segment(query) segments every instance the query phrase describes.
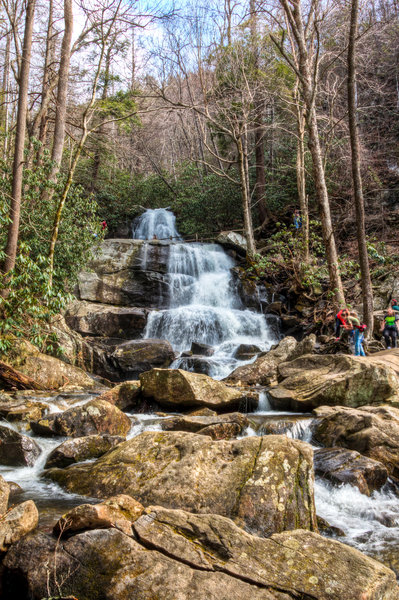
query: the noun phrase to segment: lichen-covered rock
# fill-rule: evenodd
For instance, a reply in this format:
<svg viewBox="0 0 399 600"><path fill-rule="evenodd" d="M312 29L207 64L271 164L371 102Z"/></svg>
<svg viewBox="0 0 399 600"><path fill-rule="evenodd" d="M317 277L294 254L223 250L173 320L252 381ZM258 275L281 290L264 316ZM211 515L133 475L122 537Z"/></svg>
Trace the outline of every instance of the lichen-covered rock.
<svg viewBox="0 0 399 600"><path fill-rule="evenodd" d="M58 595L57 583L61 580L63 593L85 600L150 600L241 600L246 597L255 600L311 600L398 600L399 592L394 573L379 563L348 546L303 530L289 531L264 539L246 533L228 519L212 514L203 515L191 514L181 510L167 510L154 506L133 523L135 539L115 529L86 531L61 542L57 549L57 562L53 560L56 549L56 539L44 534L38 534L21 540L10 549L4 560L2 574L2 600L39 600L50 595Z"/></svg>
<svg viewBox="0 0 399 600"><path fill-rule="evenodd" d="M0 552L4 552L7 551L11 544L16 542L36 528L38 524L39 516L38 511L35 504L31 499L16 506L7 512L0 520Z"/></svg>
<svg viewBox="0 0 399 600"><path fill-rule="evenodd" d="M89 435L84 437L67 440L50 452L46 460L45 468L49 468L56 467L63 468L71 464L77 463L84 460L98 458L120 443L124 441L125 437L104 434L102 435Z"/></svg>
<svg viewBox="0 0 399 600"><path fill-rule="evenodd" d="M10 494L10 486L4 479L0 474L0 515L3 515L6 511L8 506L8 502Z"/></svg>
<svg viewBox="0 0 399 600"><path fill-rule="evenodd" d="M185 431L197 433L204 435L208 435L214 439L229 439L238 435L249 425L248 418L241 413L231 413L218 416L190 416L174 417L166 419L161 422L162 429L166 431Z"/></svg>
<svg viewBox="0 0 399 600"><path fill-rule="evenodd" d="M97 399L100 400L104 400L114 405L123 411L136 407L139 401L141 392L141 387L139 379L133 381L126 381L121 383L100 395Z"/></svg>
<svg viewBox="0 0 399 600"><path fill-rule="evenodd" d="M36 460L41 453L41 450L38 444L30 437L21 434L16 431L4 426L0 426L0 464L12 466L33 466Z"/></svg>
<svg viewBox="0 0 399 600"><path fill-rule="evenodd" d="M286 337L279 343L277 347L271 350L267 353L259 357L252 364L240 366L231 373L226 380L229 382L239 382L250 385L268 385L276 379L277 369L278 364L288 359L289 355L293 352L297 345L297 341L292 337Z"/></svg>
<svg viewBox="0 0 399 600"><path fill-rule="evenodd" d="M223 246L237 251L241 254L245 254L247 249L247 242L244 236L236 232L232 231L223 231L217 236L216 242Z"/></svg>
<svg viewBox="0 0 399 600"><path fill-rule="evenodd" d="M98 504L83 504L76 507L67 512L58 520L53 529L54 536L68 536L79 531L94 529L100 529L115 528L128 535L132 535L132 523L141 516L144 511L144 507L138 502L129 496L122 494L104 501Z"/></svg>
<svg viewBox="0 0 399 600"><path fill-rule="evenodd" d="M92 389L101 387L86 372L79 368L64 362L54 357L38 353L38 354L27 356L24 362L19 368L21 372L32 378L40 384L43 389L58 389L68 385L70 389L74 388L79 389Z"/></svg>
<svg viewBox="0 0 399 600"><path fill-rule="evenodd" d="M140 375L140 379L143 396L153 399L163 406L192 407L199 406L214 409L223 409L234 408L238 406L242 397L242 393L227 386L223 383L201 374L187 372L180 369L172 370L154 369Z"/></svg>
<svg viewBox="0 0 399 600"><path fill-rule="evenodd" d="M45 418L38 421L32 421L31 426L32 430L39 435L50 436L54 435L58 436L77 437L105 433L111 435L126 436L131 426L131 422L129 418L115 406L104 400L96 399L81 406L71 408L61 413L52 414Z"/></svg>
<svg viewBox="0 0 399 600"><path fill-rule="evenodd" d="M146 339L142 340L133 340L122 343L115 350L111 356L111 359L114 363L119 371L128 376L136 376L144 371L148 371L154 368L165 368L169 367L175 357L173 349L169 342L165 340L155 339Z"/></svg>
<svg viewBox="0 0 399 600"><path fill-rule="evenodd" d="M313 530L316 526L313 492L313 452L308 444L282 436L248 437L237 440L214 441L204 435L181 432L152 432L148 431L119 445L92 464L73 465L65 469L50 469L45 475L70 491L94 497L104 497L122 493L128 494L145 505L154 503L173 508L181 508L201 513L212 512L233 518L236 522L251 531L266 535L287 529L300 527Z"/></svg>
<svg viewBox="0 0 399 600"><path fill-rule="evenodd" d="M0 416L10 422L19 421L39 420L49 408L47 404L36 401L32 402L32 401L15 398L10 398L9 401L0 402Z"/></svg>
<svg viewBox="0 0 399 600"><path fill-rule="evenodd" d="M326 446L337 446L355 450L366 456L383 464L388 470L389 475L399 480L399 410L393 407L383 406L376 407L370 406L365 406L360 409L356 409L345 407L333 407L323 406L313 411L318 418L313 433L315 440Z"/></svg>
<svg viewBox="0 0 399 600"><path fill-rule="evenodd" d="M370 496L373 491L378 490L386 483L388 476L388 472L385 466L379 462L363 456L357 452L341 448L333 447L335 448L323 448L315 450L314 457L315 474L339 484L346 483L356 486L360 492Z"/></svg>
<svg viewBox="0 0 399 600"><path fill-rule="evenodd" d="M147 322L148 311L143 308L114 306L105 304L82 301L74 301L68 308L65 315L66 323L74 330L78 332L82 335L132 339L140 337L144 330Z"/></svg>
<svg viewBox="0 0 399 600"><path fill-rule="evenodd" d="M278 372L280 384L269 391L270 402L273 408L282 410L309 411L321 405L337 405L353 407L357 407L369 404L383 404L396 394L399 387L399 379L394 371L381 363L375 363L366 358L343 355L306 355L279 365Z"/></svg>

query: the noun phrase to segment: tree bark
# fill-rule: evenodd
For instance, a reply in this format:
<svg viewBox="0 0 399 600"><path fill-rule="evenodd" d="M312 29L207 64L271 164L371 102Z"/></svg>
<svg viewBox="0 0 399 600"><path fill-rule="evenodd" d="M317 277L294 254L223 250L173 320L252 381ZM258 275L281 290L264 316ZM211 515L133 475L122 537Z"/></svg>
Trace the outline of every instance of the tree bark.
<svg viewBox="0 0 399 600"><path fill-rule="evenodd" d="M348 93L348 113L350 136L350 140L352 163L352 177L355 206L359 260L361 272L361 277L363 304L363 317L368 329L368 335L372 336L374 319L373 316L373 298L372 285L370 273L365 230L365 215L360 162L360 149L357 118L356 85L356 41L358 30L358 0L352 0L348 50L348 77L347 81Z"/></svg>
<svg viewBox="0 0 399 600"><path fill-rule="evenodd" d="M36 0L27 0L22 58L19 76L19 91L17 117L13 169L12 194L10 212L10 223L8 231L7 245L5 251L6 257L4 262L3 271L6 274L14 268L16 259L19 230L24 156L24 151L28 97L28 90L31 56L32 39L35 7Z"/></svg>
<svg viewBox="0 0 399 600"><path fill-rule="evenodd" d="M305 122L304 110L301 104L298 91L298 86L297 84L294 96L295 100L297 124L297 148L296 167L297 185L299 204L301 213L302 221L303 253L303 259L305 263L309 263L309 224L308 201L306 193L305 153Z"/></svg>
<svg viewBox="0 0 399 600"><path fill-rule="evenodd" d="M9 109L8 105L9 99L9 86L10 64L11 36L11 32L6 34L6 41L4 62L2 84L2 102L4 103L4 107L2 110L2 116L4 137L3 150L3 158L5 161L7 157L8 147L9 121Z"/></svg>
<svg viewBox="0 0 399 600"><path fill-rule="evenodd" d="M256 250L253 229L251 209L251 203L249 186L248 167L248 161L246 135L246 131L242 136L237 139L237 146L239 161L239 165L243 214L244 228L247 245L247 255L251 257L255 254Z"/></svg>

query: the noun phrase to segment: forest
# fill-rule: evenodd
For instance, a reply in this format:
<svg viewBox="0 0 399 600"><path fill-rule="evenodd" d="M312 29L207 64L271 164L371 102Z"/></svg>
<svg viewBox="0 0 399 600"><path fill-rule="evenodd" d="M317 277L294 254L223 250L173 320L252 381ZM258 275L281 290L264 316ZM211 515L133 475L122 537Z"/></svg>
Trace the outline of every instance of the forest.
<svg viewBox="0 0 399 600"><path fill-rule="evenodd" d="M0 0L0 599L13 600L399 600L399 0L31 0Z"/></svg>

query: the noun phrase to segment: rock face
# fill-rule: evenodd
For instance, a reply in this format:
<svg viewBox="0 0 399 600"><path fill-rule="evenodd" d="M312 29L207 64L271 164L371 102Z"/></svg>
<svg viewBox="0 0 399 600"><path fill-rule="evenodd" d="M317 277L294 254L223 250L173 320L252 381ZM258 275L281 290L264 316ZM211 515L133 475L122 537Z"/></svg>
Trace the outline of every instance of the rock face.
<svg viewBox="0 0 399 600"><path fill-rule="evenodd" d="M0 515L3 515L6 511L8 506L8 502L10 494L10 488L9 484L5 481L3 477L0 474Z"/></svg>
<svg viewBox="0 0 399 600"><path fill-rule="evenodd" d="M169 253L169 246L167 242L154 241L144 246L142 240L121 240L109 239L102 243L98 256L88 265L94 271L79 273L79 291L81 300L121 306L131 306L149 308L163 308L169 305L169 287L167 279L164 275L167 270L167 264Z"/></svg>
<svg viewBox="0 0 399 600"><path fill-rule="evenodd" d="M236 232L230 231L224 231L219 234L216 240L216 242L225 247L229 249L235 250L241 254L246 254L247 246L247 242L244 236Z"/></svg>
<svg viewBox="0 0 399 600"><path fill-rule="evenodd" d="M395 373L389 368L380 363L374 363L365 358L343 355L306 355L279 365L278 374L281 383L269 392L272 408L283 410L308 411L322 405L358 407L369 404L382 404L395 396L399 387L399 380Z"/></svg>
<svg viewBox="0 0 399 600"><path fill-rule="evenodd" d="M126 436L131 426L131 421L124 413L110 403L103 400L96 399L89 402L82 406L74 407L67 410L62 413L51 414L46 418L35 422L31 422L31 427L34 432L40 435L49 436L56 435L60 436L77 437L106 433L110 435Z"/></svg>
<svg viewBox="0 0 399 600"><path fill-rule="evenodd" d="M242 396L241 392L230 388L223 383L215 380L205 375L178 370L170 370L154 369L140 375L141 386L143 396L153 399L162 405L186 408L198 406L224 410L237 407Z"/></svg>
<svg viewBox="0 0 399 600"><path fill-rule="evenodd" d="M37 527L39 516L35 503L31 500L27 501L22 503L13 508L3 516L0 522L0 552L3 552L7 551L11 544L15 543Z"/></svg>
<svg viewBox="0 0 399 600"><path fill-rule="evenodd" d="M229 439L238 435L247 427L249 426L249 422L246 416L241 413L232 413L217 417L211 416L190 416L176 417L162 421L161 426L164 431L185 431L197 433L204 435L208 435L214 439Z"/></svg>
<svg viewBox="0 0 399 600"><path fill-rule="evenodd" d="M147 509L146 513L133 522L135 539L115 529L95 530L77 534L61 543L58 549L56 568L53 560L56 544L56 539L42 533L21 540L10 549L4 560L2 578L3 600L38 600L58 593L56 581L63 581L63 593L85 600L101 599L108 600L182 600L194 598L198 600L291 600L298 598L317 600L399 600L399 589L392 571L348 546L307 531L289 531L264 539L246 533L230 520L216 515L198 515L179 510L167 510L154 506Z"/></svg>
<svg viewBox="0 0 399 600"><path fill-rule="evenodd" d="M323 448L315 450L314 461L315 474L339 484L348 483L357 487L361 493L370 496L373 491L378 490L386 483L388 476L387 468L379 462L363 456L357 452L348 450L341 448Z"/></svg>
<svg viewBox="0 0 399 600"><path fill-rule="evenodd" d="M12 466L33 466L36 460L41 453L41 450L37 443L31 438L11 429L0 425L0 464Z"/></svg>
<svg viewBox="0 0 399 600"><path fill-rule="evenodd" d="M96 399L106 401L114 405L122 411L130 409L136 406L139 401L141 392L140 381L126 381L116 386L102 394Z"/></svg>
<svg viewBox="0 0 399 600"><path fill-rule="evenodd" d="M88 504L84 504L74 508L69 511L61 517L54 527L53 532L56 536L63 536L85 530L115 528L128 535L132 535L132 523L142 515L144 511L144 507L138 502L129 496L121 494L96 505Z"/></svg>
<svg viewBox="0 0 399 600"><path fill-rule="evenodd" d="M8 401L4 401L0 400L0 416L10 422L19 421L24 421L37 420L41 418L45 412L49 408L47 404L40 402L32 402L23 399L10 397Z"/></svg>
<svg viewBox="0 0 399 600"><path fill-rule="evenodd" d="M266 354L257 358L252 364L241 366L236 369L228 376L227 381L232 382L239 382L250 385L269 385L276 377L278 364L288 359L289 355L293 352L297 345L297 341L291 337L286 337L279 343L277 347Z"/></svg>
<svg viewBox="0 0 399 600"><path fill-rule="evenodd" d="M248 530L265 535L292 528L316 529L313 493L313 459L311 446L284 436L249 437L238 440L213 441L208 436L179 432L146 432L121 444L94 463L72 466L66 469L51 469L46 475L70 491L96 497L104 497L121 493L127 493L144 504L154 503L173 508L181 508L201 513L212 512L230 517Z"/></svg>
<svg viewBox="0 0 399 600"><path fill-rule="evenodd" d="M44 389L58 389L67 385L71 388L82 389L92 389L100 387L86 372L79 368L71 365L51 356L38 353L27 357L23 365L19 367L20 371L36 380Z"/></svg>
<svg viewBox="0 0 399 600"><path fill-rule="evenodd" d="M82 301L76 301L68 306L65 316L65 320L69 327L82 335L119 338L124 339L136 339L141 336L146 326L148 310L141 308L113 306Z"/></svg>
<svg viewBox="0 0 399 600"><path fill-rule="evenodd" d="M59 467L63 468L69 465L89 459L98 458L120 443L124 441L125 438L121 436L113 436L105 434L103 435L91 435L66 441L56 448L48 455L45 468Z"/></svg>
<svg viewBox="0 0 399 600"><path fill-rule="evenodd" d="M143 340L134 340L125 342L117 347L111 356L111 360L115 363L117 369L127 376L134 377L143 372L148 371L154 368L165 368L169 367L175 357L173 349L169 342L165 340L155 339L147 339Z"/></svg>
<svg viewBox="0 0 399 600"><path fill-rule="evenodd" d="M319 420L314 429L314 439L326 446L337 446L351 449L382 463L388 470L389 475L399 480L399 410L394 408L385 406L375 407L364 407L360 409L354 409L343 407L336 408L324 406L314 411Z"/></svg>

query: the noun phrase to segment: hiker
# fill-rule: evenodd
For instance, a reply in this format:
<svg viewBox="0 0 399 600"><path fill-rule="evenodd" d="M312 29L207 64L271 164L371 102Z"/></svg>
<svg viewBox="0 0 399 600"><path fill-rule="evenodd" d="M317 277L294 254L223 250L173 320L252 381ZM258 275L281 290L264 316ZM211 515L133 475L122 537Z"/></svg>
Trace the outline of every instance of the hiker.
<svg viewBox="0 0 399 600"><path fill-rule="evenodd" d="M364 338L364 331L366 330L367 326L364 324L358 324L360 325L355 325L354 334L354 352L355 356L366 356L363 346Z"/></svg>
<svg viewBox="0 0 399 600"><path fill-rule="evenodd" d="M398 303L396 299L392 299L391 302L391 306L394 311L399 311L399 307Z"/></svg>
<svg viewBox="0 0 399 600"><path fill-rule="evenodd" d="M381 329L386 343L387 349L396 348L397 346L397 334L398 336L397 322L399 318L399 315L395 313L391 307L386 311L388 312L384 315L384 319L381 325Z"/></svg>
<svg viewBox="0 0 399 600"><path fill-rule="evenodd" d="M293 219L294 226L297 231L301 229L302 227L302 218L298 209L294 210Z"/></svg>
<svg viewBox="0 0 399 600"><path fill-rule="evenodd" d="M356 328L360 326L360 321L358 315L356 311L350 311L348 316L346 320L347 320L349 332L349 344L354 345L355 343L355 332Z"/></svg>
<svg viewBox="0 0 399 600"><path fill-rule="evenodd" d="M346 308L340 310L337 314L335 318L335 330L336 342L340 339L342 332L343 329L349 329L350 327L348 323L349 314L349 310Z"/></svg>
<svg viewBox="0 0 399 600"><path fill-rule="evenodd" d="M101 226L103 232L107 227L107 224L105 220L104 219L101 223Z"/></svg>

